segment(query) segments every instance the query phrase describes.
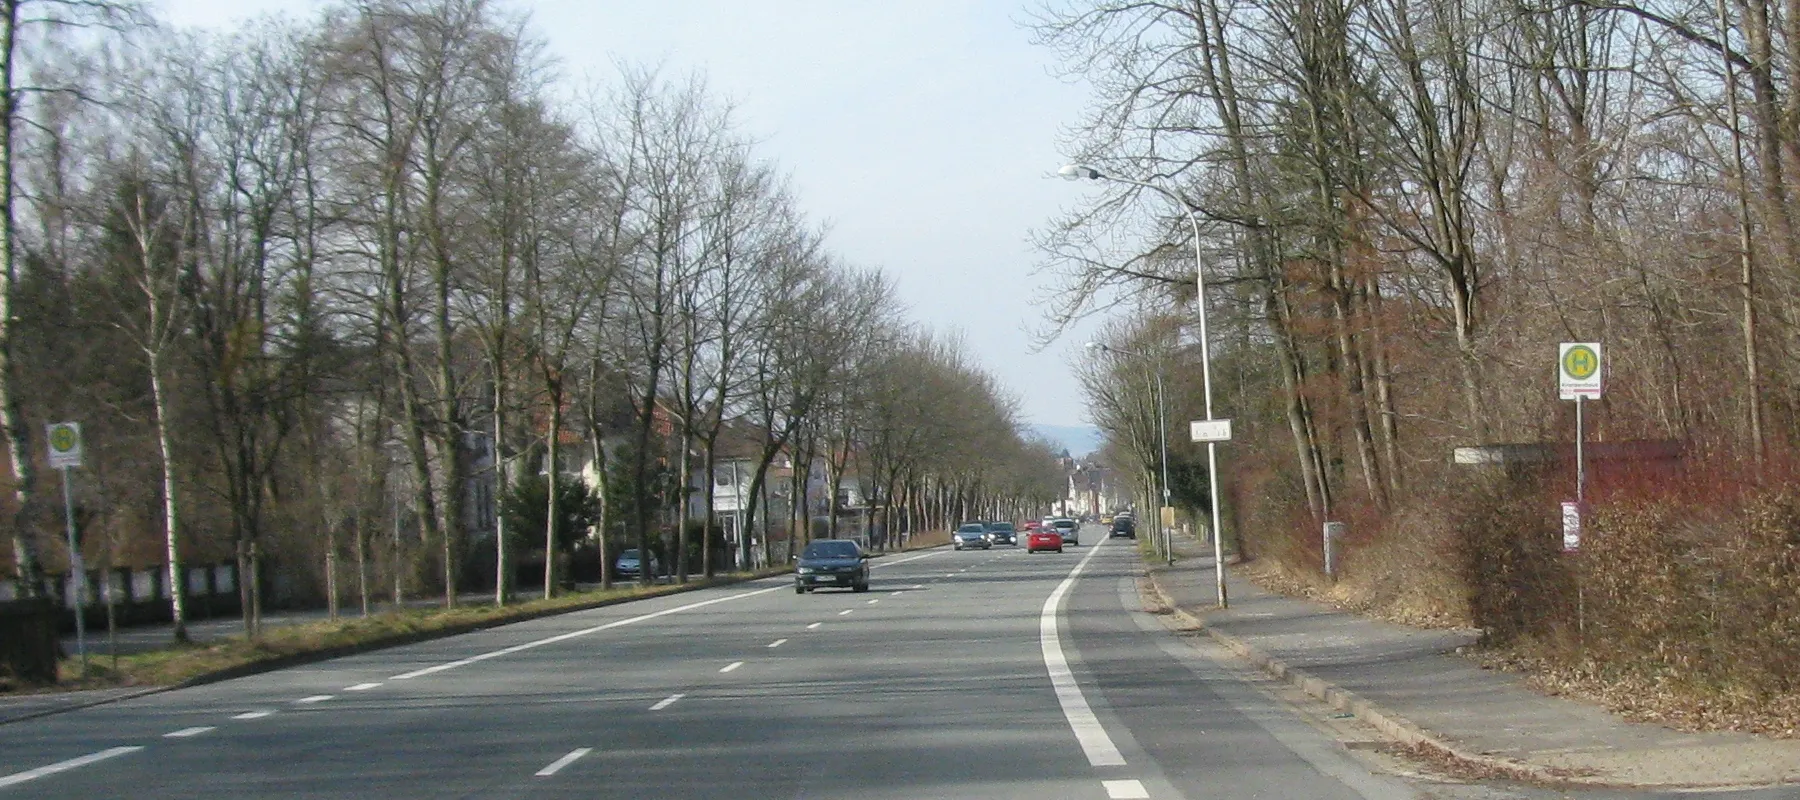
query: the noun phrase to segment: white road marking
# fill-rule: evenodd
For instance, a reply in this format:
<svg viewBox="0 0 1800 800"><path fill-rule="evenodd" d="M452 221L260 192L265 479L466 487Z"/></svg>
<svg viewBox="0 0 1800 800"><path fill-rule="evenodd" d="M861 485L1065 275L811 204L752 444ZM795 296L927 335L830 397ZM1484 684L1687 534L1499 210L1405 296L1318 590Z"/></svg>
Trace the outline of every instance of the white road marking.
<svg viewBox="0 0 1800 800"><path fill-rule="evenodd" d="M846 609L839 612L839 616L848 615L852 613L853 609Z"/></svg>
<svg viewBox="0 0 1800 800"><path fill-rule="evenodd" d="M953 578L957 576L957 573L948 573L944 576L947 578Z"/></svg>
<svg viewBox="0 0 1800 800"><path fill-rule="evenodd" d="M231 719L238 720L251 720L258 719L269 716L276 712L268 710L259 710L239 714L232 716Z"/></svg>
<svg viewBox="0 0 1800 800"><path fill-rule="evenodd" d="M1147 790L1139 780L1106 780L1102 782L1110 800L1147 800L1150 796Z"/></svg>
<svg viewBox="0 0 1800 800"><path fill-rule="evenodd" d="M314 704L333 699L334 695L325 694L306 697L295 701L298 704Z"/></svg>
<svg viewBox="0 0 1800 800"><path fill-rule="evenodd" d="M649 710L654 711L660 711L672 705L684 697L685 693L676 693L662 700L651 706Z"/></svg>
<svg viewBox="0 0 1800 800"><path fill-rule="evenodd" d="M1125 766L1126 761L1096 717L1073 675L1061 646L1058 628L1059 605L1090 560L1101 548L1097 544L1083 557L1045 601L1040 616L1040 644L1048 674L1066 719L1092 766Z"/></svg>
<svg viewBox="0 0 1800 800"><path fill-rule="evenodd" d="M347 687L345 691L359 692L373 689L382 686L383 682L368 682L354 685Z"/></svg>
<svg viewBox="0 0 1800 800"><path fill-rule="evenodd" d="M595 633L660 617L716 604L750 597L790 588L784 585L706 600L636 616L476 655L466 658L393 676L390 680L408 680L543 646L589 635Z"/></svg>
<svg viewBox="0 0 1800 800"><path fill-rule="evenodd" d="M591 752L591 748L578 748L558 759L535 773L535 777L547 777L555 775L560 770Z"/></svg>
<svg viewBox="0 0 1800 800"><path fill-rule="evenodd" d="M787 637L773 641L773 642L766 646L772 649L780 646L788 641Z"/></svg>
<svg viewBox="0 0 1800 800"><path fill-rule="evenodd" d="M215 730L217 726L195 726L163 734L163 738L189 738Z"/></svg>
<svg viewBox="0 0 1800 800"><path fill-rule="evenodd" d="M746 662L738 661L730 664L724 667L719 670L720 673L729 673L741 667Z"/></svg>
<svg viewBox="0 0 1800 800"><path fill-rule="evenodd" d="M895 591L890 593L890 597L896 597L902 595L904 591Z"/></svg>
<svg viewBox="0 0 1800 800"><path fill-rule="evenodd" d="M810 624L806 626L806 629L811 630L816 629L822 626L823 622L816 622Z"/></svg>
<svg viewBox="0 0 1800 800"><path fill-rule="evenodd" d="M871 568L880 568L902 564L940 555L945 551L938 550L919 555L892 561L879 561L871 566Z"/></svg>
<svg viewBox="0 0 1800 800"><path fill-rule="evenodd" d="M916 584L909 588L916 590L921 590L925 588L925 585L921 584Z"/></svg>
<svg viewBox="0 0 1800 800"><path fill-rule="evenodd" d="M879 599L871 599L867 601L867 604L871 605L879 603Z"/></svg>
<svg viewBox="0 0 1800 800"><path fill-rule="evenodd" d="M84 766L115 757L132 753L142 750L143 746L116 747L68 760L5 776L0 776L0 789L28 782L33 780Z"/></svg>

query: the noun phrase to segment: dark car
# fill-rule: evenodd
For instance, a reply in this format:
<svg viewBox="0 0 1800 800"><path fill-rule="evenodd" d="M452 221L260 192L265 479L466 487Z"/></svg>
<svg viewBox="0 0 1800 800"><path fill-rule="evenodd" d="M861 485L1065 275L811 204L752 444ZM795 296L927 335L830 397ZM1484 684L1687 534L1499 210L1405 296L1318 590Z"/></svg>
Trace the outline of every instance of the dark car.
<svg viewBox="0 0 1800 800"><path fill-rule="evenodd" d="M953 549L959 550L971 548L991 549L991 543L986 525L979 522L964 523L953 533L952 538Z"/></svg>
<svg viewBox="0 0 1800 800"><path fill-rule="evenodd" d="M858 593L868 591L870 571L867 561L869 556L856 541L848 540L818 540L807 544L797 560L795 576L795 589L797 594L803 594L821 587L847 587Z"/></svg>
<svg viewBox="0 0 1800 800"><path fill-rule="evenodd" d="M1135 538L1135 522L1128 516L1117 516L1113 520L1108 538L1116 537Z"/></svg>
<svg viewBox="0 0 1800 800"><path fill-rule="evenodd" d="M987 523L991 544L998 544L1017 545L1017 531L1013 523L1001 521Z"/></svg>

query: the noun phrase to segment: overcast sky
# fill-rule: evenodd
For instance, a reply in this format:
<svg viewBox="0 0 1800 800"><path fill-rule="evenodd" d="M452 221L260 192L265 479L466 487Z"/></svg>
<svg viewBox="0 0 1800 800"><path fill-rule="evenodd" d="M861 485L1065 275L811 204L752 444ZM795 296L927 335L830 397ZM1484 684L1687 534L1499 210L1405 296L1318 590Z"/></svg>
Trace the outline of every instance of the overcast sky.
<svg viewBox="0 0 1800 800"><path fill-rule="evenodd" d="M745 131L763 142L762 152L790 172L803 208L829 226L832 249L853 264L880 267L893 277L912 317L938 330L962 330L973 353L1021 399L1027 421L1045 424L1086 424L1080 393L1068 377L1070 356L1085 342L1084 329L1066 335L1039 354L1030 351L1043 309L1032 303L1048 289L1032 271L1038 259L1027 242L1028 231L1074 201L1077 187L1049 177L1061 163L1056 146L1060 129L1078 118L1085 91L1053 76L1050 52L1030 44L1029 33L1018 25L1028 0L656 0L511 0L502 6L530 11L534 33L544 38L570 85L615 74L615 62L661 65L672 74L702 71L715 91L737 103ZM317 0L160 0L163 18L179 26L229 26L246 17L269 13L308 16L321 6Z"/></svg>

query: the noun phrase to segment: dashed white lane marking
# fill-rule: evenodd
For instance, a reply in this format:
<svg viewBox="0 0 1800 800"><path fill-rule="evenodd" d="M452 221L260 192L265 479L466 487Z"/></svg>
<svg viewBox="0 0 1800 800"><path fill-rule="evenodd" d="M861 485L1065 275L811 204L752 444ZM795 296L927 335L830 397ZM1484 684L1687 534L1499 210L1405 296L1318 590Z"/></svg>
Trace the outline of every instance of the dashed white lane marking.
<svg viewBox="0 0 1800 800"><path fill-rule="evenodd" d="M779 647L783 644L790 640L786 638L782 638L774 641L770 643L767 647L772 649Z"/></svg>
<svg viewBox="0 0 1800 800"><path fill-rule="evenodd" d="M5 788L123 755L143 750L143 746L116 747L6 776L0 776L0 788Z"/></svg>
<svg viewBox="0 0 1800 800"><path fill-rule="evenodd" d="M662 700L651 706L649 710L654 711L660 711L674 704L684 697L685 693L676 693Z"/></svg>
<svg viewBox="0 0 1800 800"><path fill-rule="evenodd" d="M902 595L904 591L895 591L890 593L889 597L896 597Z"/></svg>
<svg viewBox="0 0 1800 800"><path fill-rule="evenodd" d="M373 689L382 686L383 682L368 682L354 685L347 687L345 691L359 692Z"/></svg>
<svg viewBox="0 0 1800 800"><path fill-rule="evenodd" d="M234 720L254 720L269 716L276 712L269 710L259 710L237 714L230 718Z"/></svg>
<svg viewBox="0 0 1800 800"><path fill-rule="evenodd" d="M823 622L815 622L806 626L806 629L813 630L818 628L822 626Z"/></svg>
<svg viewBox="0 0 1800 800"><path fill-rule="evenodd" d="M1150 796L1147 790L1139 780L1102 780L1103 786L1112 800L1146 800Z"/></svg>
<svg viewBox="0 0 1800 800"><path fill-rule="evenodd" d="M189 738L209 732L216 729L216 726L196 726L178 730L163 734L163 738Z"/></svg>
<svg viewBox="0 0 1800 800"><path fill-rule="evenodd" d="M867 604L871 605L879 603L879 598L875 599L871 599L867 601Z"/></svg>
<svg viewBox="0 0 1800 800"><path fill-rule="evenodd" d="M1040 614L1040 644L1048 674L1066 719L1092 766L1123 766L1127 763L1092 710L1073 675L1061 646L1058 628L1059 605L1088 563L1100 548L1097 544L1083 557L1045 601Z"/></svg>
<svg viewBox="0 0 1800 800"><path fill-rule="evenodd" d="M429 667L393 676L390 680L408 680L527 650L584 636L603 631L689 610L773 592L788 588L784 585L710 599L614 621L579 630L524 643Z"/></svg>
<svg viewBox="0 0 1800 800"><path fill-rule="evenodd" d="M555 775L560 770L591 752L591 748L578 748L556 760L535 773L535 777L547 777Z"/></svg>
<svg viewBox="0 0 1800 800"><path fill-rule="evenodd" d="M844 609L839 612L839 616L848 615L852 613L853 609Z"/></svg>
<svg viewBox="0 0 1800 800"><path fill-rule="evenodd" d="M947 578L952 578L956 577L958 573L948 573L944 576Z"/></svg>
<svg viewBox="0 0 1800 800"><path fill-rule="evenodd" d="M730 664L724 667L719 670L720 673L729 673L741 667L746 662L738 661Z"/></svg>
<svg viewBox="0 0 1800 800"><path fill-rule="evenodd" d="M909 588L916 590L921 590L925 588L925 584L915 584Z"/></svg>
<svg viewBox="0 0 1800 800"><path fill-rule="evenodd" d="M294 701L298 704L314 704L333 699L334 695L326 694L321 694L307 697Z"/></svg>

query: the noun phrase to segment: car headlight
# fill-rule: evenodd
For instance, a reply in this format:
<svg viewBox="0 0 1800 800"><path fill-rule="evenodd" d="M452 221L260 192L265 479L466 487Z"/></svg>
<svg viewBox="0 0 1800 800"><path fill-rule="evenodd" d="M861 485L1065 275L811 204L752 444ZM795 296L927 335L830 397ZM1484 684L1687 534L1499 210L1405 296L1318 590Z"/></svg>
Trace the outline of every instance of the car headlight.
<svg viewBox="0 0 1800 800"><path fill-rule="evenodd" d="M797 569L798 573L803 575L812 574L816 572L815 568L811 567L803 566Z"/></svg>

